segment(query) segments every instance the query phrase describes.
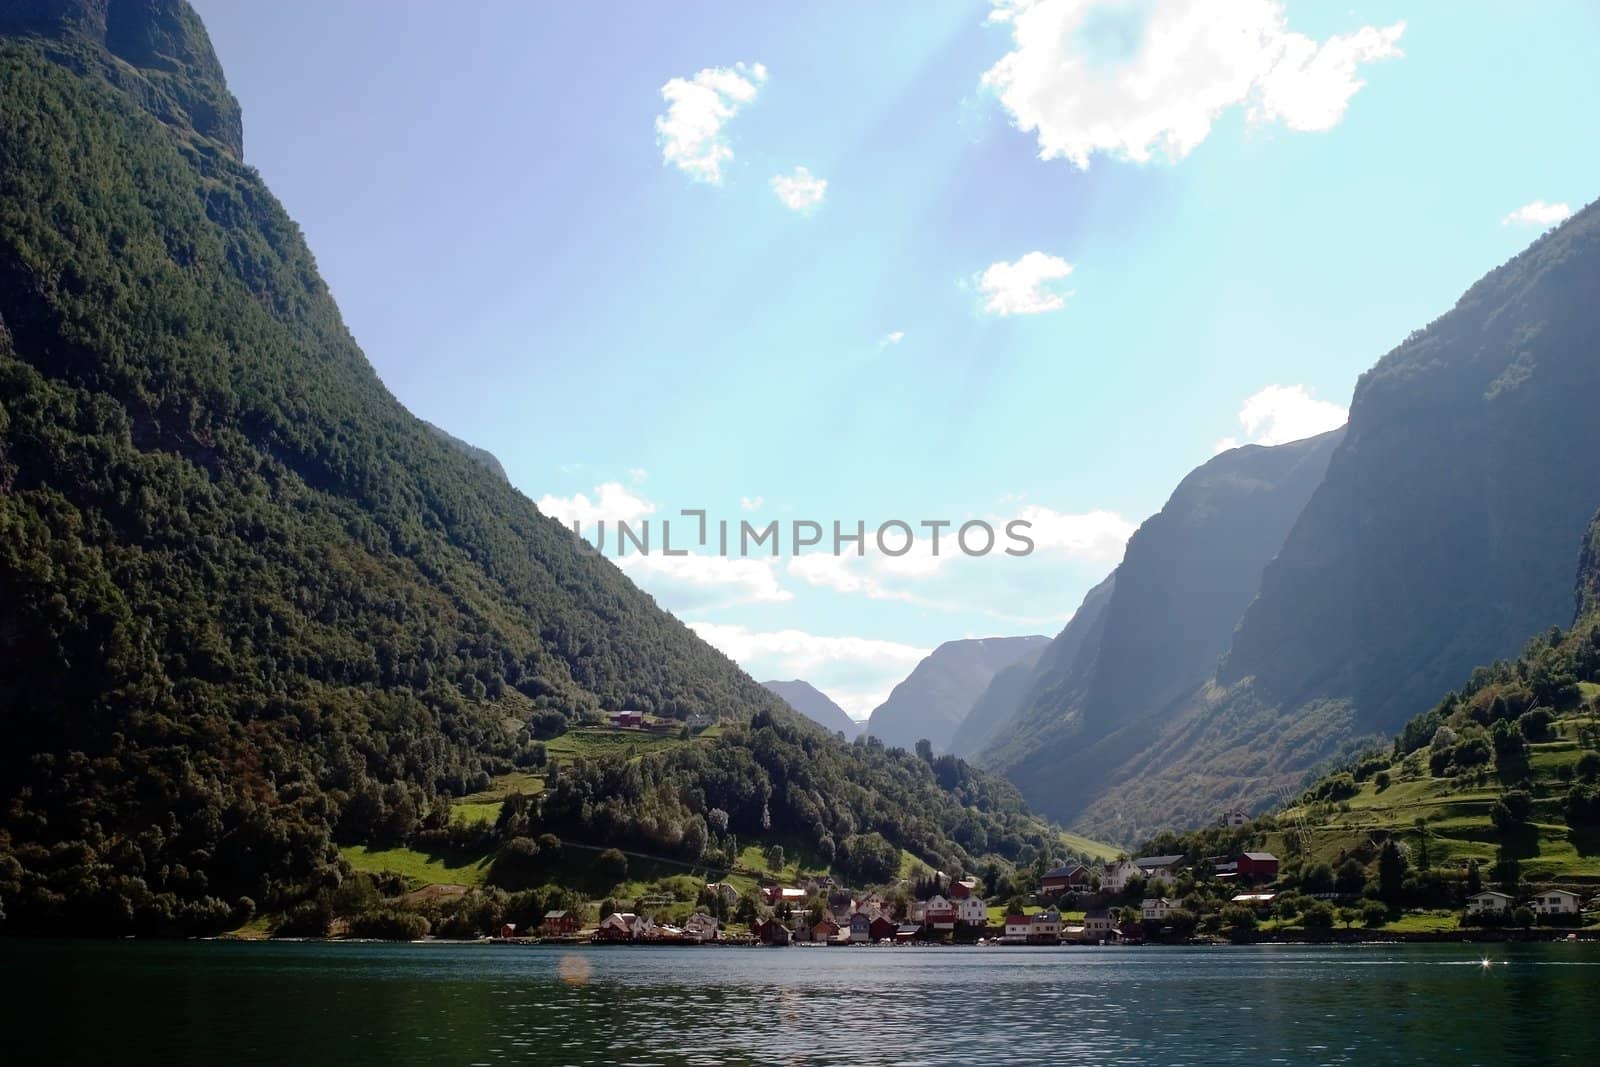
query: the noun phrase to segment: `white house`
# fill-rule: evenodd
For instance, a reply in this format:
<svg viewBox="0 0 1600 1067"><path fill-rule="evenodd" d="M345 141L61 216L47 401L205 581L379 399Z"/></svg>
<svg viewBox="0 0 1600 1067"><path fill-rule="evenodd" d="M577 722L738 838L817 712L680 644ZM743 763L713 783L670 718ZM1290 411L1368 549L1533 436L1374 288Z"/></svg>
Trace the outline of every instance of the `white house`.
<svg viewBox="0 0 1600 1067"><path fill-rule="evenodd" d="M1005 937L1007 941L1019 942L1026 941L1031 931L1031 919L1025 915L1008 915L1005 920Z"/></svg>
<svg viewBox="0 0 1600 1067"><path fill-rule="evenodd" d="M1031 917L1028 938L1032 941L1039 943L1054 943L1059 941L1062 925L1059 912L1052 910L1046 910L1035 914Z"/></svg>
<svg viewBox="0 0 1600 1067"><path fill-rule="evenodd" d="M984 901L976 896L968 896L956 902L957 912L957 921L963 925L986 926L988 921L987 907Z"/></svg>
<svg viewBox="0 0 1600 1067"><path fill-rule="evenodd" d="M717 919L704 913L697 912L689 917L685 922L683 928L686 933L703 941L711 941L716 940L718 935L719 923Z"/></svg>
<svg viewBox="0 0 1600 1067"><path fill-rule="evenodd" d="M1142 919L1149 921L1165 921L1172 912L1180 908L1181 902L1162 897L1160 898L1147 898L1142 901Z"/></svg>
<svg viewBox="0 0 1600 1067"><path fill-rule="evenodd" d="M1142 857L1131 860L1121 860L1109 867L1101 881L1102 887L1113 892L1120 892L1125 888L1129 880L1136 876L1144 878L1148 887L1170 886L1176 884L1176 869L1183 859L1181 855Z"/></svg>
<svg viewBox="0 0 1600 1067"><path fill-rule="evenodd" d="M1103 889L1112 892L1119 892L1123 890L1130 879L1141 874L1141 869L1130 860L1123 859L1107 867L1101 879L1101 885Z"/></svg>
<svg viewBox="0 0 1600 1067"><path fill-rule="evenodd" d="M924 903L923 923L933 931L953 931L957 918L956 905L941 895L936 894Z"/></svg>
<svg viewBox="0 0 1600 1067"><path fill-rule="evenodd" d="M1222 825L1232 828L1240 827L1250 820L1247 813L1237 808L1224 811L1221 818Z"/></svg>
<svg viewBox="0 0 1600 1067"><path fill-rule="evenodd" d="M1084 940L1093 942L1112 939L1116 931L1116 922L1110 909L1101 908L1086 911L1082 936Z"/></svg>
<svg viewBox="0 0 1600 1067"><path fill-rule="evenodd" d="M1468 897L1468 914L1497 914L1509 911L1514 903L1514 898L1507 894L1496 891L1484 891Z"/></svg>
<svg viewBox="0 0 1600 1067"><path fill-rule="evenodd" d="M1538 915L1577 915L1581 909L1581 899L1578 894L1563 890L1554 889L1541 891L1531 898L1530 905Z"/></svg>

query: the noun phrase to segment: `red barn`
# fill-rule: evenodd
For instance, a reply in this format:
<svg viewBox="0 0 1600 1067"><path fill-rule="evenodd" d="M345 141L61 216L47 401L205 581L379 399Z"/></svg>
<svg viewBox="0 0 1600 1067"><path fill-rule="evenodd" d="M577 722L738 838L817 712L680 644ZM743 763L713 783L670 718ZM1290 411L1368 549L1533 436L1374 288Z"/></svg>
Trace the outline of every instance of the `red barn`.
<svg viewBox="0 0 1600 1067"><path fill-rule="evenodd" d="M872 920L869 927L869 938L875 942L881 940L894 938L898 929L898 924L881 915Z"/></svg>
<svg viewBox="0 0 1600 1067"><path fill-rule="evenodd" d="M1275 855L1265 852L1246 852L1241 854L1237 862L1237 874L1240 879L1263 880L1273 880L1278 876L1279 860Z"/></svg>
<svg viewBox="0 0 1600 1067"><path fill-rule="evenodd" d="M1046 872L1041 878L1040 891L1047 894L1057 893L1070 889L1086 886L1089 882L1090 872L1086 866L1080 863L1058 866Z"/></svg>

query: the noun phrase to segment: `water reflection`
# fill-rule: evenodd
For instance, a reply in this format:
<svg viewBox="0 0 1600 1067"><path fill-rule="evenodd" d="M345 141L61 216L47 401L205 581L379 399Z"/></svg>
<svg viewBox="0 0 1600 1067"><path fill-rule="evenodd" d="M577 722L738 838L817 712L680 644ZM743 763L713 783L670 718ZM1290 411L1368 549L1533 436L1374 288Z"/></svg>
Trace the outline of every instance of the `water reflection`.
<svg viewBox="0 0 1600 1067"><path fill-rule="evenodd" d="M1600 1034L1592 1007L1600 950L1590 945L1511 946L1497 952L1505 964L1485 968L1472 946L1166 949L829 949L537 948L460 946L11 943L0 945L0 977L13 992L0 1010L24 1062L125 1062L131 1057L183 1063L481 1063L678 1065L787 1064L1195 1064L1542 1064L1590 1062Z"/></svg>

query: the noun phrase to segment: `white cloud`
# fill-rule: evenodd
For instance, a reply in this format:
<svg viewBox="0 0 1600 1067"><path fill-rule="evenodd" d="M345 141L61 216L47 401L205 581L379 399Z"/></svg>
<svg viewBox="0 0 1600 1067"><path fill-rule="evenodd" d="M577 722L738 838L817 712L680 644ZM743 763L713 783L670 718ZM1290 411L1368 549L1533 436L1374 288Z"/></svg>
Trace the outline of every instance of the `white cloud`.
<svg viewBox="0 0 1600 1067"><path fill-rule="evenodd" d="M1245 400L1236 417L1244 431L1243 437L1227 436L1215 443L1214 454L1249 443L1271 446L1307 438L1343 426L1349 417L1347 409L1335 403L1316 399L1305 386L1270 385Z"/></svg>
<svg viewBox="0 0 1600 1067"><path fill-rule="evenodd" d="M880 349L892 345L897 345L902 342L905 336L905 332L901 330L894 330L885 335L882 339L879 344Z"/></svg>
<svg viewBox="0 0 1600 1067"><path fill-rule="evenodd" d="M932 649L874 638L821 636L798 630L755 631L741 625L693 622L688 625L702 638L725 653L758 678L802 678L824 690L853 717L863 719Z"/></svg>
<svg viewBox="0 0 1600 1067"><path fill-rule="evenodd" d="M805 212L819 204L824 198L828 184L827 180L814 177L805 166L797 166L790 175L775 175L770 180L770 185L778 199L792 211Z"/></svg>
<svg viewBox="0 0 1600 1067"><path fill-rule="evenodd" d="M755 511L760 509L764 503L764 497L759 495L753 497L741 496L740 501L740 506L743 511Z"/></svg>
<svg viewBox="0 0 1600 1067"><path fill-rule="evenodd" d="M636 484L644 482L648 477L648 471L644 468L636 468L629 469L630 479Z"/></svg>
<svg viewBox="0 0 1600 1067"><path fill-rule="evenodd" d="M986 299L983 309L987 313L1000 315L1033 314L1058 310L1064 306L1066 294L1051 284L1067 277L1075 268L1063 259L1033 250L1013 263L997 262L989 266L978 279L978 287Z"/></svg>
<svg viewBox="0 0 1600 1067"><path fill-rule="evenodd" d="M636 522L655 512L655 505L617 482L608 482L594 488L594 499L581 492L569 497L559 497L547 494L536 501L538 509L546 515L557 519L570 528L575 519L583 530L588 530L602 520L610 521Z"/></svg>
<svg viewBox="0 0 1600 1067"><path fill-rule="evenodd" d="M1543 227L1553 226L1572 216L1572 210L1567 202L1547 203L1541 199L1537 199L1514 210L1502 219L1501 225L1529 225Z"/></svg>
<svg viewBox="0 0 1600 1067"><path fill-rule="evenodd" d="M793 593L781 586L776 573L775 561L770 559L733 558L695 553L681 556L645 555L635 553L614 558L613 562L640 586L675 612L699 610L743 604L784 602L793 599Z"/></svg>
<svg viewBox="0 0 1600 1067"><path fill-rule="evenodd" d="M1035 552L1047 552L1079 560L1099 562L1115 562L1120 560L1127 541L1137 528L1136 524L1117 513L1102 509L1081 513L1064 513L1039 505L1028 505L1019 510L1016 517L1031 522L1031 528L1025 532L1035 543Z"/></svg>
<svg viewBox="0 0 1600 1067"><path fill-rule="evenodd" d="M720 185L723 165L733 158L734 153L723 134L723 126L755 97L768 74L764 65L739 63L731 68L705 68L691 78L673 77L661 87L661 95L667 104L667 111L656 118L656 128L664 162L674 165L697 181Z"/></svg>
<svg viewBox="0 0 1600 1067"><path fill-rule="evenodd" d="M1243 104L1251 123L1281 122L1294 131L1325 131L1339 123L1352 96L1364 86L1358 71L1364 63L1401 56L1402 21L1381 29L1368 26L1319 42L1289 29L1282 0L1156 0L1138 5L1114 0L993 0L992 21L1010 24L1014 48L983 76L983 86L994 90L1017 127L1036 136L1041 159L1064 158L1085 169L1094 153L1145 163L1158 151L1170 161L1180 160L1206 139L1218 115Z"/></svg>

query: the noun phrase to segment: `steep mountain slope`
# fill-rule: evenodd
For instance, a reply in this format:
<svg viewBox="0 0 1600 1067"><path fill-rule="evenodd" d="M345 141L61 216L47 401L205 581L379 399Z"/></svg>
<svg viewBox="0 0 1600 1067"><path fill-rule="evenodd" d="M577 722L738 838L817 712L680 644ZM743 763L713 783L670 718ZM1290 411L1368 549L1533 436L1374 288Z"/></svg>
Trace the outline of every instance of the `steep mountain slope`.
<svg viewBox="0 0 1600 1067"><path fill-rule="evenodd" d="M778 696L793 709L832 733L843 733L847 739L852 739L862 731L862 725L854 720L826 695L806 681L796 679L787 681L772 680L761 683L764 687Z"/></svg>
<svg viewBox="0 0 1600 1067"><path fill-rule="evenodd" d="M982 751L997 730L1005 725L1016 712L1033 681L1040 659L1051 645L1042 645L1031 650L1015 662L997 672L957 728L949 746L951 753L966 758L972 758Z"/></svg>
<svg viewBox="0 0 1600 1067"><path fill-rule="evenodd" d="M1034 805L1065 819L1073 816L1105 787L1104 771L1148 743L1161 728L1167 708L1208 678L1228 646L1235 624L1255 594L1263 571L1320 481L1344 431L1273 447L1247 446L1218 455L1184 478L1164 507L1135 533L1092 625L1096 640L1088 644L1089 625L1073 630L1075 670L1039 677L1007 726L996 735L984 763L1011 776Z"/></svg>
<svg viewBox="0 0 1600 1067"><path fill-rule="evenodd" d="M891 746L912 748L919 739L929 739L935 751L946 751L960 723L998 672L1049 641L1043 636L957 640L943 643L915 667L911 673L870 716L865 733Z"/></svg>
<svg viewBox="0 0 1600 1067"><path fill-rule="evenodd" d="M297 229L240 154L239 116L197 17L179 0L43 0L0 4L0 897L11 928L111 932L208 932L333 888L345 874L333 843L454 842L448 798L487 787L492 775L545 764L542 739L621 705L680 720L697 713L721 719L722 735L688 741L669 759L596 758L549 774L555 809L543 824L536 805L493 833L561 832L670 848L679 858L773 831L833 842L852 870L908 847L957 865L1049 846L1053 835L1023 810L1010 786L957 765L940 766L826 739L522 497L496 473L405 411L386 390L349 335Z"/></svg>
<svg viewBox="0 0 1600 1067"><path fill-rule="evenodd" d="M1276 816L1285 853L1333 863L1385 834L1407 841L1413 860L1426 855L1433 870L1464 878L1467 864L1478 864L1484 881L1561 880L1571 884L1600 884L1600 640L1600 602L1592 595L1600 585L1600 514L1588 532L1578 580L1579 610L1572 629L1536 635L1517 659L1476 669L1462 687L1407 724L1389 748L1364 756L1316 781Z"/></svg>
<svg viewBox="0 0 1600 1067"><path fill-rule="evenodd" d="M477 447L450 434L441 428L423 420L424 426L451 447L487 469L502 481L509 481L507 474L497 457L487 450Z"/></svg>
<svg viewBox="0 0 1600 1067"><path fill-rule="evenodd" d="M1307 770L1368 736L1386 736L1477 664L1514 654L1527 637L1571 618L1571 557L1600 498L1600 424L1591 399L1600 388L1600 211L1591 206L1474 285L1449 313L1411 336L1360 379L1347 432L1320 485L1263 580L1215 680L1143 752L1131 753L1114 777L1123 784L1080 817L1083 823L1133 838L1159 820L1205 821L1222 802L1259 805L1276 791L1293 788Z"/></svg>

